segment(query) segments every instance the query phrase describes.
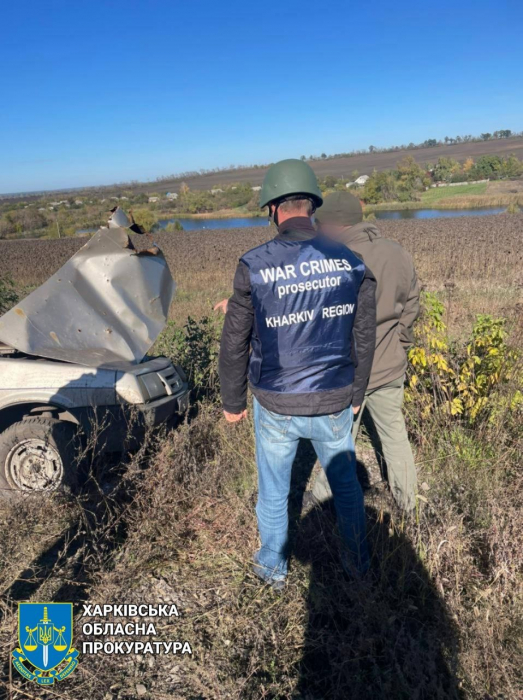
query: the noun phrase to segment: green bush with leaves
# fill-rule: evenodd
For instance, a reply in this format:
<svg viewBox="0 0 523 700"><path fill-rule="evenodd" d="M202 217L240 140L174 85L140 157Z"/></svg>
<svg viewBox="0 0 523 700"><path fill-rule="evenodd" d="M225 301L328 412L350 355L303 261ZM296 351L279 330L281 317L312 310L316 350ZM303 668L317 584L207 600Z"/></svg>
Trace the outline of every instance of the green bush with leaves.
<svg viewBox="0 0 523 700"><path fill-rule="evenodd" d="M205 398L216 399L219 393L218 360L221 331L223 324L223 318L206 316L197 321L189 316L183 328L170 321L161 335L154 347L154 351L171 359L174 363L182 366L188 377L190 387L195 399Z"/></svg>
<svg viewBox="0 0 523 700"><path fill-rule="evenodd" d="M183 226L180 222L180 221L177 220L173 222L170 222L165 226L164 231L167 233L173 233L177 231L182 231L184 230Z"/></svg>
<svg viewBox="0 0 523 700"><path fill-rule="evenodd" d="M459 162L452 158L443 156L438 159L433 169L433 178L435 182L452 182L454 176L458 174L463 179L464 179L461 174L461 167Z"/></svg>
<svg viewBox="0 0 523 700"><path fill-rule="evenodd" d="M151 232L157 220L156 214L152 211L146 208L141 208L133 211L133 216L136 223L140 226L147 232Z"/></svg>
<svg viewBox="0 0 523 700"><path fill-rule="evenodd" d="M13 282L9 279L4 279L0 278L0 314L2 314L9 310L18 300L18 295L15 289Z"/></svg>
<svg viewBox="0 0 523 700"><path fill-rule="evenodd" d="M362 198L367 204L375 204L390 201L409 201L416 200L419 194L425 191L430 183L430 178L427 173L410 155L399 161L395 170L375 171L365 184L363 189Z"/></svg>
<svg viewBox="0 0 523 700"><path fill-rule="evenodd" d="M407 401L419 404L422 420L435 413L442 413L456 417L472 426L481 418L487 418L496 414L502 404L510 411L520 411L523 407L521 357L507 342L508 333L506 319L483 314L477 316L469 340L465 343L450 343L444 319L445 307L435 294L428 293L423 296L424 311L416 328L417 343L409 352L409 384L406 395ZM510 386L509 401L503 390Z"/></svg>

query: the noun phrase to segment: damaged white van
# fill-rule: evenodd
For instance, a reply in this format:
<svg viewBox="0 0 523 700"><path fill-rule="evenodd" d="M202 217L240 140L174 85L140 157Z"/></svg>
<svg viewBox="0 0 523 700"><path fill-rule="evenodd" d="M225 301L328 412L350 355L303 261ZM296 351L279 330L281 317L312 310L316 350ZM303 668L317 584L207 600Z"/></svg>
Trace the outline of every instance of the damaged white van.
<svg viewBox="0 0 523 700"><path fill-rule="evenodd" d="M184 371L163 356L151 359L146 356L165 325L174 290L174 283L166 261L158 246L137 252L124 228L132 228L132 222L119 209L109 222L109 227L100 229L56 274L0 318L0 497L15 498L24 494L71 488L77 480L75 452L79 434L91 441L99 451L119 451L129 439L138 438L146 428L170 421L187 410L189 391Z"/></svg>

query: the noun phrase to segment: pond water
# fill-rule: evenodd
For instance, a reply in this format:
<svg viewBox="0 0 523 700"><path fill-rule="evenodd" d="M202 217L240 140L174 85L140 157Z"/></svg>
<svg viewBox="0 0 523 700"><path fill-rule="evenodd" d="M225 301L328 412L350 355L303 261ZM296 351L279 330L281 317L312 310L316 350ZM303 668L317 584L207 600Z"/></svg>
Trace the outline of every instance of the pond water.
<svg viewBox="0 0 523 700"><path fill-rule="evenodd" d="M165 229L168 224L177 221L182 225L184 230L190 231L191 230L237 228L269 226L267 217L246 217L244 218L221 218L197 219L189 218L167 219L158 221L158 229Z"/></svg>
<svg viewBox="0 0 523 700"><path fill-rule="evenodd" d="M374 212L377 219L424 219L471 216L489 215L503 213L506 207L488 208L464 209L430 209L408 210L384 210ZM174 223L177 219L186 231L194 230L236 228L268 226L268 220L264 217L257 218L203 219L184 218L160 220L158 224L160 229L164 229L170 223Z"/></svg>
<svg viewBox="0 0 523 700"><path fill-rule="evenodd" d="M384 210L374 212L377 219L421 219L444 218L489 215L502 213L507 209L504 207L489 207L487 208L463 209L430 209L408 210Z"/></svg>
<svg viewBox="0 0 523 700"><path fill-rule="evenodd" d="M179 221L185 231L255 227L264 227L269 225L266 217L245 217L241 218L212 218L206 219L176 218L158 220L157 229L162 230L166 228L168 224ZM374 212L377 219L422 219L443 218L487 215L503 213L506 207L488 208L464 209L451 209L385 210ZM83 229L75 233L78 235L84 235L94 233L97 229Z"/></svg>

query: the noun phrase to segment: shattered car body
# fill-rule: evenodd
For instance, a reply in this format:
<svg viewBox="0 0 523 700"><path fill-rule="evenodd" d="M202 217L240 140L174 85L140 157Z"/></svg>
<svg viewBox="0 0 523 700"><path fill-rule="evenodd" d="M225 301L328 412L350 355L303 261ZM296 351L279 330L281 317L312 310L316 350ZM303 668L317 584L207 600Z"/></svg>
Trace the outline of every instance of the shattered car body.
<svg viewBox="0 0 523 700"><path fill-rule="evenodd" d="M165 325L174 291L174 282L163 254L156 246L140 252L135 249L125 229L127 215L111 217L108 228L101 228L56 274L0 318L0 495L8 496L25 491L46 491L70 485L75 478L70 447L80 432L101 450L119 450L130 437L139 437L147 426L158 425L185 411L188 403L188 387L184 371L166 358L144 359Z"/></svg>

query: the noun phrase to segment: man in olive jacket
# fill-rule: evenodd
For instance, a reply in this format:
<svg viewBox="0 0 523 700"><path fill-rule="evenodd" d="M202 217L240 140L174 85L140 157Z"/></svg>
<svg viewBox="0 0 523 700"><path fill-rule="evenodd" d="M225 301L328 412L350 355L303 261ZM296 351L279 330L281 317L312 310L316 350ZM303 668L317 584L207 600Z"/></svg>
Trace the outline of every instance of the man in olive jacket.
<svg viewBox="0 0 523 700"><path fill-rule="evenodd" d="M353 436L355 441L360 426L363 409L367 407L381 440L391 491L398 505L408 512L415 507L417 487L416 469L402 411L405 372L407 365L406 351L413 343L412 327L419 314L419 288L412 258L398 243L382 237L378 229L372 222L363 221L361 202L349 192L336 192L326 197L323 205L315 216L323 232L342 242L361 258L377 280L376 300L377 306L376 348L370 377L363 405L353 425ZM331 497L328 483L321 471L312 489L313 500L322 502Z"/></svg>

